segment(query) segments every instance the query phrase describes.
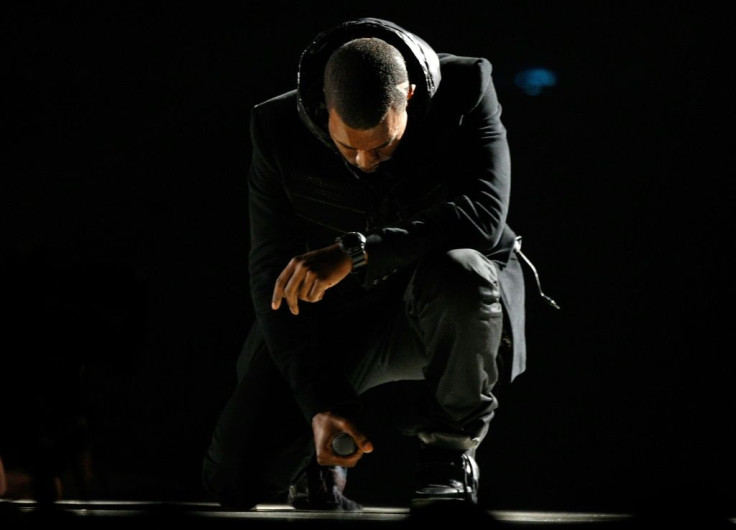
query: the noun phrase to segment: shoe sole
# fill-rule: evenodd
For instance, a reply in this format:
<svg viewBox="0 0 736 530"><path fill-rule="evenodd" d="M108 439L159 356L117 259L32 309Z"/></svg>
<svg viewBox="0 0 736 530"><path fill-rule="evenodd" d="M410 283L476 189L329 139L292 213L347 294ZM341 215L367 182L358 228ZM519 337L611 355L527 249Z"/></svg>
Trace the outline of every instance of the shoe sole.
<svg viewBox="0 0 736 530"><path fill-rule="evenodd" d="M430 506L441 504L448 504L452 503L459 504L478 504L474 501L466 497L461 497L457 496L451 497L446 497L413 498L410 502L410 508L411 510L424 508Z"/></svg>

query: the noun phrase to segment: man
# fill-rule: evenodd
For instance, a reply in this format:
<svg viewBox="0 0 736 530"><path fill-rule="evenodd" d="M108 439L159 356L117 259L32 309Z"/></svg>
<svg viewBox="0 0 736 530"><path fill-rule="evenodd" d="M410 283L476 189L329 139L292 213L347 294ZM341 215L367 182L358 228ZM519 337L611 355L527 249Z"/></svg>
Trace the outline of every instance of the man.
<svg viewBox="0 0 736 530"><path fill-rule="evenodd" d="M509 382L525 370L524 281L519 259L519 239L506 223L510 190L510 156L488 60L435 53L425 41L387 20L365 18L346 22L319 34L301 55L297 88L255 106L251 115L252 161L249 176L251 243L249 273L256 318L238 362L238 384L217 425L203 465L204 486L224 506L243 510L285 497L297 508L355 510L361 506L343 495L348 470L375 449L368 428L362 395L369 389L394 381L418 381L422 390L417 400L407 400L402 434L416 438L418 452L411 506L447 499L477 503L479 470L474 457L498 405L494 389L503 378ZM332 445L339 433L348 433L356 450L344 457Z"/></svg>

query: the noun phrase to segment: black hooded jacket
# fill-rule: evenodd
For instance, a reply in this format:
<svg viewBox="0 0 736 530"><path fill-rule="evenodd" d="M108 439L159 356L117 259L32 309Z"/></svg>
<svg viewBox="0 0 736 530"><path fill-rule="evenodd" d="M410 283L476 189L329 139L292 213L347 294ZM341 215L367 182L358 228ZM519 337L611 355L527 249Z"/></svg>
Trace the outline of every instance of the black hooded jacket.
<svg viewBox="0 0 736 530"><path fill-rule="evenodd" d="M329 361L320 355L319 337L309 333L310 316L329 313L331 302L391 288L425 255L455 248L476 248L496 261L501 272L501 290L512 333L514 348L511 372L513 378L525 369L524 306L524 284L521 269L513 251L517 236L506 224L510 191L510 158L505 129L500 120L501 110L492 80L490 63L486 59L435 53L425 41L388 21L368 17L348 22L319 34L301 55L296 89L254 106L251 115L252 156L249 177L250 238L249 274L256 321L275 361L293 389L307 419L324 410L340 411L356 399L351 388ZM323 68L331 52L346 41L364 36L380 37L397 47L405 57L415 93L408 107L409 119L406 132L391 161L382 163L377 173L363 174L348 164L333 145L327 130L327 115L322 96ZM334 243L336 237L351 230L366 234L368 262L361 275L353 275L328 291L323 301L307 306L296 318L284 307L274 312L270 306L275 280L292 257Z"/></svg>

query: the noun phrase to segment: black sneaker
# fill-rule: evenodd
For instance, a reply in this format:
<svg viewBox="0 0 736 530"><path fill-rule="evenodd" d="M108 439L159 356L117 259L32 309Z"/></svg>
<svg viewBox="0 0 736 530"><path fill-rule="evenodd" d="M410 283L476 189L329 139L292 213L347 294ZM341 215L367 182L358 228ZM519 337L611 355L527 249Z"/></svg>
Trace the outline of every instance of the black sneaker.
<svg viewBox="0 0 736 530"><path fill-rule="evenodd" d="M342 495L346 485L347 469L339 466L320 466L312 461L299 479L288 490L288 503L294 508L299 510L362 511L362 506Z"/></svg>
<svg viewBox="0 0 736 530"><path fill-rule="evenodd" d="M411 508L417 508L443 501L459 501L474 504L478 503L479 469L474 457L474 450L455 450L434 448L424 445L420 450L419 458L414 477L415 481L415 488L411 503Z"/></svg>

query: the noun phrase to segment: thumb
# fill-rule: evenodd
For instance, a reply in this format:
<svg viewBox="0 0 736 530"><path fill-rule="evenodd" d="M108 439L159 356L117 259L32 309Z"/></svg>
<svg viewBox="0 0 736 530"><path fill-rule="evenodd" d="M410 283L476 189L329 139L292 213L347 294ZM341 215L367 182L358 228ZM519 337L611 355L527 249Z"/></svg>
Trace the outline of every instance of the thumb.
<svg viewBox="0 0 736 530"><path fill-rule="evenodd" d="M365 453L371 453L374 451L374 447L371 441L366 438L364 435L355 440L357 444L361 450Z"/></svg>

